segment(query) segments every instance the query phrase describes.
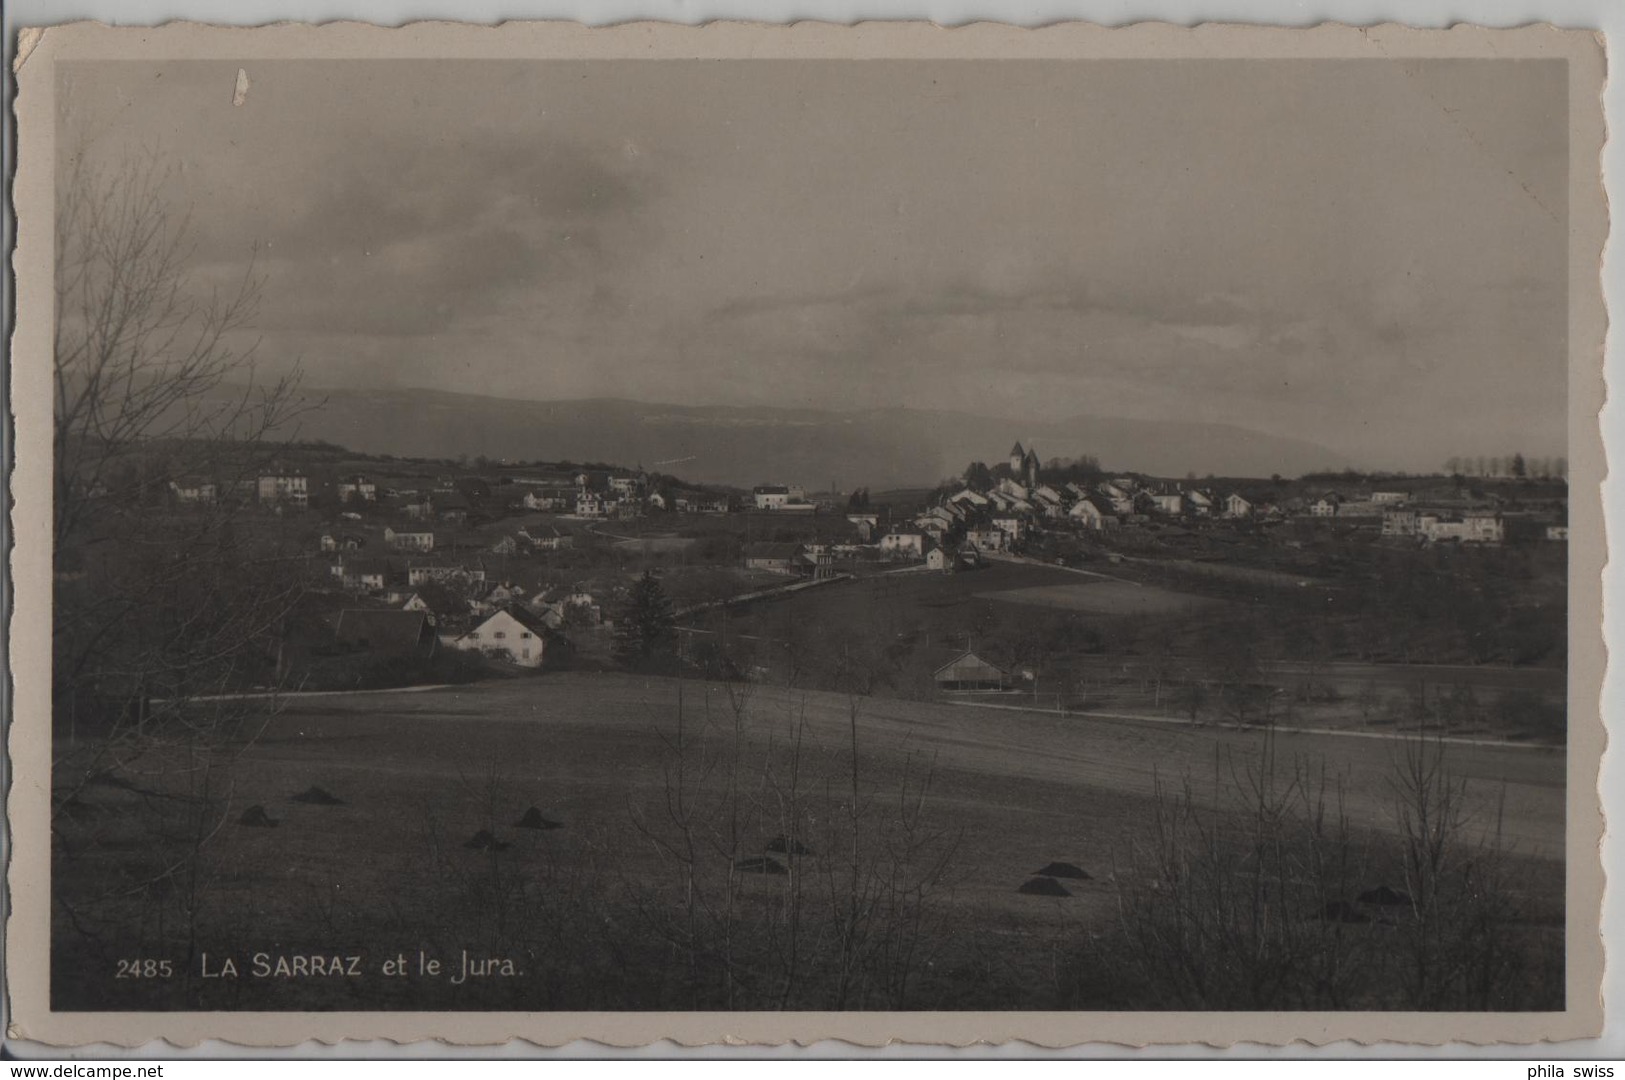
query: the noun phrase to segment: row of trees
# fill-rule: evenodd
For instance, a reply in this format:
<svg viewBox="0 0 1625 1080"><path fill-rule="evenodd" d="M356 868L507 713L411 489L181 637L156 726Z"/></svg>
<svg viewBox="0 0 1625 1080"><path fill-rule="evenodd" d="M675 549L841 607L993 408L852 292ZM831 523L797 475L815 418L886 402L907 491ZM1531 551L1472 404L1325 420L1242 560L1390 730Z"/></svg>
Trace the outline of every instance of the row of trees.
<svg viewBox="0 0 1625 1080"><path fill-rule="evenodd" d="M1443 466L1449 475L1491 478L1533 479L1563 479L1567 478L1568 464L1566 457L1549 457L1527 458L1521 452L1506 456L1450 457Z"/></svg>

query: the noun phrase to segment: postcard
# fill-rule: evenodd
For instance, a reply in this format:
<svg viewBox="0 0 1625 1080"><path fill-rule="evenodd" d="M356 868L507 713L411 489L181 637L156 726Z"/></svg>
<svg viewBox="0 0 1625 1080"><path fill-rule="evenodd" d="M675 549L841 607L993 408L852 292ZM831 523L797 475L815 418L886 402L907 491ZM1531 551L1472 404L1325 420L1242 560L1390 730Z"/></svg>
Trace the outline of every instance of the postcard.
<svg viewBox="0 0 1625 1080"><path fill-rule="evenodd" d="M356 1039L711 1044L1408 1042L1531 1043L1600 1031L1602 563L1602 41L1590 31L1179 26L517 24L117 28L81 23L25 32L19 58L12 587L10 1034L45 1044Z"/></svg>

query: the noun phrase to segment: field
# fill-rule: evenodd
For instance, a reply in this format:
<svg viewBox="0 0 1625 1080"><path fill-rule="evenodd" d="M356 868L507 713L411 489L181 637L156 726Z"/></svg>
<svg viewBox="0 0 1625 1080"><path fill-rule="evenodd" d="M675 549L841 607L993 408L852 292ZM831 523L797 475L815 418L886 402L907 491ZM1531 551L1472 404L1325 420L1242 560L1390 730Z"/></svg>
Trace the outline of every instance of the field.
<svg viewBox="0 0 1625 1080"><path fill-rule="evenodd" d="M1000 602L1032 605L1066 611L1100 615L1168 614L1195 611L1216 602L1205 598L1192 596L1157 587L1122 581L1095 580L1095 581L1035 586L977 593L978 598Z"/></svg>
<svg viewBox="0 0 1625 1080"><path fill-rule="evenodd" d="M79 794L79 812L59 826L55 891L74 911L59 913L55 1008L390 1008L686 1008L683 964L674 959L659 979L640 969L650 950L681 950L670 923L682 909L685 841L700 841L699 863L719 868L788 829L808 842L808 898L839 877L848 809L861 804L870 831L917 862L944 860L928 891L931 934L899 985L865 982L867 1008L898 1000L920 1008L1120 1007L1126 1004L1091 943L1111 931L1124 890L1142 886L1158 794L1188 782L1197 803L1218 803L1227 777L1256 774L1266 743L1257 733L1127 723L837 694L580 673L443 690L294 699L236 764L221 827L199 858L198 885L143 882L145 846L130 836L139 808L179 797L179 774L153 762ZM1450 770L1468 783L1467 830L1473 843L1492 832L1499 806L1512 857L1505 890L1518 907L1520 935L1561 949L1564 755L1552 749L1451 746ZM1358 837L1360 888L1398 881L1382 852L1396 825L1391 778L1401 741L1282 734L1269 746L1284 773L1323 778ZM203 961L331 952L362 956L366 977L193 979ZM452 985L445 979L386 979L375 974L385 958L422 953L457 962L462 950L513 958L517 975ZM186 969L170 982L113 979L116 965L132 948L158 951ZM1091 878L1065 882L1071 897L1024 896L1015 889L1050 861L1073 863ZM776 879L736 876L731 911L774 910ZM110 895L122 951L100 949L91 895ZM177 889L196 913L179 940L170 913ZM534 832L513 825L531 806L561 828ZM276 828L234 824L248 806L264 807ZM343 802L334 806L292 801L315 784ZM732 764L735 802L713 801ZM676 822L709 806L712 815L685 831ZM485 829L499 847L468 846ZM688 743L676 725L681 692ZM898 891L873 894L906 907Z"/></svg>

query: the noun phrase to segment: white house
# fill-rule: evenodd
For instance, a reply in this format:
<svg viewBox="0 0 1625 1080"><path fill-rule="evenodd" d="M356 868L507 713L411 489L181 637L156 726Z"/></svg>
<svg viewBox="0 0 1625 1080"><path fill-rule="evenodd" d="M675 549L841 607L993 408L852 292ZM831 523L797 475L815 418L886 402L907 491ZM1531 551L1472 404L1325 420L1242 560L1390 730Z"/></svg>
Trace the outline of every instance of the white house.
<svg viewBox="0 0 1625 1080"><path fill-rule="evenodd" d="M1085 498L1077 501L1071 508L1068 515L1073 521L1093 530L1103 530L1106 525L1106 516L1099 506L1091 499Z"/></svg>
<svg viewBox="0 0 1625 1080"><path fill-rule="evenodd" d="M336 494L340 502L349 502L353 501L374 502L377 496L376 484L360 474L339 480L336 486Z"/></svg>
<svg viewBox="0 0 1625 1080"><path fill-rule="evenodd" d="M410 520L424 520L434 517L434 505L431 495L424 494L420 496L413 496L400 507L402 513Z"/></svg>
<svg viewBox="0 0 1625 1080"><path fill-rule="evenodd" d="M781 510L790 499L789 487L781 485L761 485L753 489L754 506L759 510Z"/></svg>
<svg viewBox="0 0 1625 1080"><path fill-rule="evenodd" d="M478 652L483 655L525 667L537 668L542 666L547 657L549 646L556 643L540 617L521 607L505 607L497 610L450 643L458 649Z"/></svg>
<svg viewBox="0 0 1625 1080"><path fill-rule="evenodd" d="M1008 545L1008 535L997 528L968 530L966 534L966 543L979 551L1005 551Z"/></svg>
<svg viewBox="0 0 1625 1080"><path fill-rule="evenodd" d="M1178 515L1184 510L1184 495L1178 491L1170 493L1148 493L1147 497L1153 510L1159 513L1167 515Z"/></svg>
<svg viewBox="0 0 1625 1080"><path fill-rule="evenodd" d="M1224 516L1233 519L1239 519L1251 517L1253 512L1253 504L1238 493L1232 493L1224 499Z"/></svg>
<svg viewBox="0 0 1625 1080"><path fill-rule="evenodd" d="M355 560L341 565L340 574L343 587L350 591L378 591L385 587L385 567L375 562Z"/></svg>
<svg viewBox="0 0 1625 1080"><path fill-rule="evenodd" d="M1310 505L1311 516L1323 518L1337 516L1342 501L1341 497L1334 493L1329 493Z"/></svg>
<svg viewBox="0 0 1625 1080"><path fill-rule="evenodd" d="M216 485L211 481L190 477L170 481L169 486L176 501L183 503L213 503L216 499Z"/></svg>
<svg viewBox="0 0 1625 1080"><path fill-rule="evenodd" d="M483 584L486 579L486 571L482 565L467 566L451 564L430 563L412 566L407 569L408 585L415 588L432 583L458 582L468 584Z"/></svg>
<svg viewBox="0 0 1625 1080"><path fill-rule="evenodd" d="M703 492L693 492L676 496L675 507L678 512L691 513L725 514L729 512L730 506L728 497L724 495L715 495Z"/></svg>
<svg viewBox="0 0 1625 1080"><path fill-rule="evenodd" d="M565 510L569 505L569 501L565 495L558 491L528 491L522 499L522 504L526 510L559 512Z"/></svg>
<svg viewBox="0 0 1625 1080"><path fill-rule="evenodd" d="M303 474L268 474L259 476L257 482L257 492L259 501L263 503L280 503L284 502L301 507L308 505L308 480Z"/></svg>
<svg viewBox="0 0 1625 1080"><path fill-rule="evenodd" d="M384 537L386 545L395 550L416 551L428 552L434 550L434 533L430 531L397 532L393 528L385 526Z"/></svg>
<svg viewBox="0 0 1625 1080"><path fill-rule="evenodd" d="M924 554L925 546L925 537L923 533L911 531L893 531L881 537L879 548L882 553L895 557L921 558Z"/></svg>
<svg viewBox="0 0 1625 1080"><path fill-rule="evenodd" d="M1384 512L1381 531L1382 536L1416 536L1420 530L1419 516L1416 510L1390 509Z"/></svg>

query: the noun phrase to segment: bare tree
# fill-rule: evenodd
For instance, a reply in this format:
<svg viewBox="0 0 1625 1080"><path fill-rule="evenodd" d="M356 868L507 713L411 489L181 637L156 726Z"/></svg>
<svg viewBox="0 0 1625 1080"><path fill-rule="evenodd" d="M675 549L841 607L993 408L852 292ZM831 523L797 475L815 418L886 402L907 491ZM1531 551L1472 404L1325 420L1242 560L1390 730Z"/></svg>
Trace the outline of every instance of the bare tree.
<svg viewBox="0 0 1625 1080"><path fill-rule="evenodd" d="M254 519L255 477L281 449L268 439L300 413L296 374L258 384L250 344L240 345L257 311L260 285L251 255L240 277L224 288L203 286L193 271L196 253L190 221L166 199L167 174L154 155L99 168L80 155L68 161L59 193L55 243L53 712L55 721L53 818L59 827L59 852L77 843L87 889L59 888L64 904L79 903L78 926L91 936L97 908L116 923L121 896L179 896L185 941L194 939L201 893L209 878L201 856L232 812L232 765L268 722L274 705L218 698L247 686L274 690L286 674L281 647L284 625L304 589L302 559L286 542L287 520L271 513ZM93 792L146 837L108 865L88 856L85 814L95 812ZM141 800L109 794L141 792Z"/></svg>

